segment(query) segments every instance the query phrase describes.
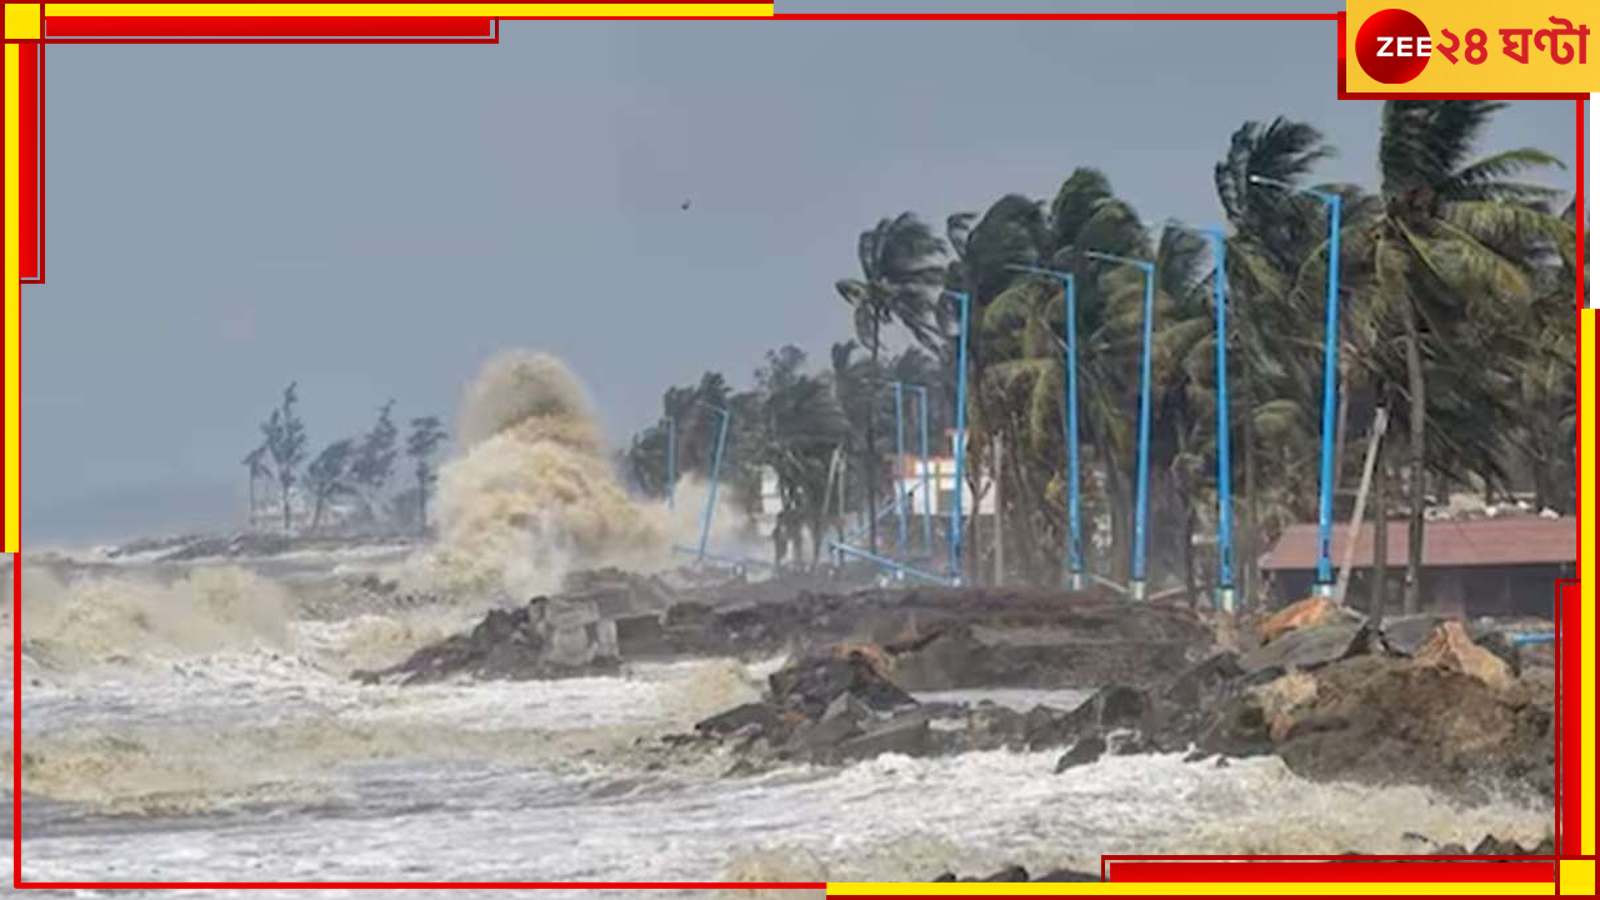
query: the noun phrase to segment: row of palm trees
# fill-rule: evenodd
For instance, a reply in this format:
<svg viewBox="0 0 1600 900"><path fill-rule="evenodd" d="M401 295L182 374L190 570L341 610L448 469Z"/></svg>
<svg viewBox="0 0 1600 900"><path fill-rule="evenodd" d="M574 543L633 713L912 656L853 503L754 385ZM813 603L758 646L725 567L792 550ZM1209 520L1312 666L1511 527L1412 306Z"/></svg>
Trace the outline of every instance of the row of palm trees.
<svg viewBox="0 0 1600 900"><path fill-rule="evenodd" d="M1558 157L1531 147L1477 157L1473 150L1502 103L1391 101L1383 105L1376 192L1351 184L1308 185L1311 172L1335 151L1315 127L1282 118L1240 126L1213 172L1226 222L1231 418L1244 596L1259 589L1252 560L1285 525L1315 517L1328 226L1321 201L1252 184L1260 176L1342 197L1338 436L1340 487L1351 487L1363 454L1343 449L1365 437L1379 408L1402 425L1381 445L1369 507L1378 530L1398 511L1410 519L1403 596L1407 609L1418 604L1423 520L1431 493L1461 484L1495 497L1530 490L1538 506L1571 511L1575 484L1575 209L1563 192L1527 179L1562 167ZM1078 382L1088 521L1104 521L1119 548L1129 533L1143 285L1139 271L1086 264L1086 250L1156 262L1150 572L1195 592L1217 565L1207 536L1216 506L1213 262L1204 238L1183 227L1149 225L1095 168L1079 168L1046 201L1009 193L983 211L950 215L941 235L912 212L884 219L859 238L860 273L835 285L854 312L855 341L835 346L830 370L808 375L793 348L770 355L753 391L736 396L749 430L728 457L747 488L754 466L769 465L780 475L788 527L818 540L840 510L829 502L829 457L840 445L853 463L864 509L876 509L889 472L881 450L888 380L933 382L945 404L954 398L956 309L948 291L964 291L973 301L969 369L969 485L997 484L1007 576L1043 583L1059 577L1065 517L1062 330L1064 303L1057 280L1016 272L1018 263L1071 271L1077 283ZM685 406L716 386L669 390L664 414L693 417ZM691 426L679 458L702 460L708 426ZM1119 555L1091 561L1099 573L1126 578ZM965 571L996 566L972 542Z"/></svg>

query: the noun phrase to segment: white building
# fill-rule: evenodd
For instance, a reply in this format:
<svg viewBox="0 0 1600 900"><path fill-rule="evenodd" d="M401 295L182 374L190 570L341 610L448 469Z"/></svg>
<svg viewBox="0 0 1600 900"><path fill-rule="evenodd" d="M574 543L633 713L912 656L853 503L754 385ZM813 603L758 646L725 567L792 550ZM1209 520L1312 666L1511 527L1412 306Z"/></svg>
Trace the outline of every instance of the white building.
<svg viewBox="0 0 1600 900"><path fill-rule="evenodd" d="M954 432L947 432L948 453L941 456L930 456L926 468L929 490L933 498L933 515L947 517L954 508L956 488L956 462L953 456ZM924 466L920 455L912 453L896 460L895 479L908 503L906 510L908 515L922 515L926 509L923 493ZM993 515L995 507L995 493L990 479L986 473L979 481L980 502L977 511L979 515ZM963 473L961 492L961 508L964 515L970 515L973 511L974 498L970 483L972 470L969 465Z"/></svg>

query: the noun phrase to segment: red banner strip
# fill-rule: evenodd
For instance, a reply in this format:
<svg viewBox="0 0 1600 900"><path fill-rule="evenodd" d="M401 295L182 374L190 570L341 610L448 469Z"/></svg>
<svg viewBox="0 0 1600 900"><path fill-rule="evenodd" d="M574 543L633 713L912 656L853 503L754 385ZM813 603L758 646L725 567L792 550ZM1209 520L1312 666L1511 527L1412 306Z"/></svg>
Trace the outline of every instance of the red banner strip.
<svg viewBox="0 0 1600 900"><path fill-rule="evenodd" d="M481 17L235 17L220 16L202 17L66 16L45 18L45 39L124 38L187 38L191 39L233 37L316 38L493 38L495 20Z"/></svg>
<svg viewBox="0 0 1600 900"><path fill-rule="evenodd" d="M1462 883L1554 883L1556 866L1550 862L1521 862L1511 863L1465 862L1432 863L1382 862L1341 863L1333 862L1183 862L1117 861L1108 866L1108 880L1120 883L1258 883L1262 882L1285 883Z"/></svg>
<svg viewBox="0 0 1600 900"><path fill-rule="evenodd" d="M1558 833L1562 856L1581 856L1581 795L1580 783L1582 764L1581 702L1585 686L1581 667L1582 601L1578 583L1565 583L1558 586L1558 596L1560 623L1557 630L1557 651L1560 655L1558 730L1560 764L1558 796L1561 820Z"/></svg>
<svg viewBox="0 0 1600 900"><path fill-rule="evenodd" d="M37 42L24 42L19 45L20 64L19 69L19 280L39 282L43 278L42 229L42 109L42 53Z"/></svg>

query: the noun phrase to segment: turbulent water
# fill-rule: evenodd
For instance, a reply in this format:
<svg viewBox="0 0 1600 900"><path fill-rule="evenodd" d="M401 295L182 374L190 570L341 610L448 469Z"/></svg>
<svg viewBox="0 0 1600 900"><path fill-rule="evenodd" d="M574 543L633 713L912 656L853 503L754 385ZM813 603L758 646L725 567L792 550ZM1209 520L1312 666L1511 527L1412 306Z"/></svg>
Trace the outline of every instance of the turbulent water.
<svg viewBox="0 0 1600 900"><path fill-rule="evenodd" d="M397 653L442 625L443 610L303 619L281 589L241 570L217 569L158 584L140 573L62 582L25 571L23 684L24 874L28 880L862 880L923 879L946 869L980 873L1013 861L1037 868L1069 864L1097 870L1101 852L1313 852L1414 850L1406 831L1472 844L1486 832L1528 839L1542 836L1549 814L1506 803L1461 810L1420 789L1374 789L1306 783L1269 758L1221 767L1168 756L1115 758L1055 776L1055 754L986 753L923 761L889 756L838 770L797 768L748 779L723 778L729 759L650 771L635 741L686 728L699 717L754 697L767 667L712 660L635 667L617 677L401 688L357 686L346 675L378 643ZM1070 705L1074 695L997 691L928 698ZM56 614L34 613L47 597Z"/></svg>
<svg viewBox="0 0 1600 900"><path fill-rule="evenodd" d="M350 672L386 662L474 620L483 608L447 592L441 602L395 608L307 593L304 578L352 566L350 556L297 556L293 585L275 573L227 565L128 565L109 575L25 567L21 601L23 874L28 881L642 881L921 880L946 870L981 874L1015 862L1038 870L1068 864L1097 871L1102 852L1415 852L1407 831L1472 844L1487 832L1528 842L1544 835L1550 813L1506 803L1460 809L1423 790L1316 785L1291 776L1275 758L1244 761L1222 768L1169 756L1115 758L1055 775L1056 753L982 753L942 759L884 757L839 769L792 768L749 779L724 777L732 759L652 766L641 746L755 695L772 666L714 660L635 666L613 677L522 683L460 683L410 688L358 686ZM440 481L441 543L399 564L404 575L484 596L525 596L568 566L668 555L681 523L628 499L610 473L577 384L550 358L515 353L491 363L470 392L461 423L464 447ZM1069 706L1078 694L996 690L927 698ZM11 627L7 620L1 693L12 702ZM6 747L4 785L9 789L16 761ZM391 561L364 562L392 575Z"/></svg>

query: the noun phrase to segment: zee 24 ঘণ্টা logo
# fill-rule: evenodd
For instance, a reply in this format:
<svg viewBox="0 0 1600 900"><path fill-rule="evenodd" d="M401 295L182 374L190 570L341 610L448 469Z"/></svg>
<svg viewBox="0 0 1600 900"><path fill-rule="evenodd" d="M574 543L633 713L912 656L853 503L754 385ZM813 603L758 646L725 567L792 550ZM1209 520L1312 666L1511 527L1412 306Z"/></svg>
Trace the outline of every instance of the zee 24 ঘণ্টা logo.
<svg viewBox="0 0 1600 900"><path fill-rule="evenodd" d="M1413 80L1421 74L1435 53L1451 64L1482 65L1490 59L1489 32L1481 28L1473 28L1458 36L1446 27L1435 38L1419 17L1402 9L1386 9L1370 15L1358 30L1355 51L1360 67L1371 79L1386 84L1402 84ZM1546 53L1554 65L1586 64L1589 27L1585 24L1574 27L1571 21L1551 16L1546 28L1498 28L1497 32L1501 39L1500 55L1522 65L1532 64L1536 55Z"/></svg>

